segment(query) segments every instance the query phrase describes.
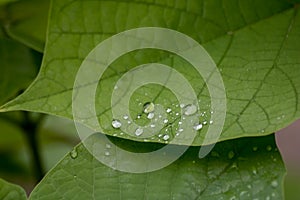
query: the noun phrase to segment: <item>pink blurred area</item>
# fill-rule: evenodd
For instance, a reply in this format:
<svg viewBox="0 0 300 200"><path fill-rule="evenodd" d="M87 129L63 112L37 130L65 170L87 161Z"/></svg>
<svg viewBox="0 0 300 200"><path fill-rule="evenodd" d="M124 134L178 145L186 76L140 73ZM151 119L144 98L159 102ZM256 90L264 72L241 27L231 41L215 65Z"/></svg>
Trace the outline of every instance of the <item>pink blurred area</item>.
<svg viewBox="0 0 300 200"><path fill-rule="evenodd" d="M300 175L300 120L298 120L289 126L279 131L275 134L277 144L287 168L288 174L291 174L289 173Z"/></svg>

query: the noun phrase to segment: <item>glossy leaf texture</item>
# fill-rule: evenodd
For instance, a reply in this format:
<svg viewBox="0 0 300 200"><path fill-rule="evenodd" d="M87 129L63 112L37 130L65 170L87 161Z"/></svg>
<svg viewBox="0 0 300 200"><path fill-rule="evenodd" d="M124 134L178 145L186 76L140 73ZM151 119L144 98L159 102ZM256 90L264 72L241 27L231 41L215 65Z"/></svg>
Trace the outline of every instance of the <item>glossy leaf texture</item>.
<svg viewBox="0 0 300 200"><path fill-rule="evenodd" d="M163 27L179 31L191 37L203 45L217 65L220 71L225 85L227 98L227 115L224 128L219 141L246 136L260 136L272 133L299 118L299 103L300 73L299 69L300 61L299 53L300 29L300 15L296 4L282 0L253 1L247 0L243 1L229 0L222 2L216 0L210 1L164 1L154 2L145 0L133 1L113 1L54 0L52 4L44 61L40 74L36 80L25 93L15 100L3 106L1 111L18 110L25 110L41 112L72 118L72 97L73 91L77 92L81 88L73 88L76 74L82 62L91 50L104 40L115 34L129 29L141 27ZM112 128L111 94L115 84L124 74L138 65L151 62L157 62L167 64L177 70L189 81L199 98L202 118L200 117L201 123L208 122L213 111L210 107L210 97L205 83L199 74L195 73L194 68L177 56L165 52L150 50L140 50L121 57L106 70L98 85L96 106L97 114L101 126L105 134L142 141L139 137L131 137ZM135 123L143 125L148 121L142 116L143 121L138 122L137 116L141 114L145 103L151 101L176 110L177 101L170 91L162 86L150 85L137 89L130 102L130 116L136 119ZM198 145L203 144L203 136L207 130L208 124L198 134L193 144ZM171 130L167 133L174 137L178 128L175 120L166 127ZM88 119L96 116L88 116L84 124L97 131L98 127L90 123ZM157 136L148 139L153 142L164 142Z"/></svg>
<svg viewBox="0 0 300 200"><path fill-rule="evenodd" d="M285 170L274 140L274 136L266 136L259 138L245 138L218 143L210 154L206 157L202 159L198 159L198 153L199 147L191 147L186 151L184 155L172 164L160 170L152 172L139 174L126 173L114 170L107 166L102 164L91 155L82 144L78 146L68 154L54 167L34 190L31 194L30 200L41 199L45 200L49 199L75 199L73 200L89 199L198 199L283 199L283 179ZM149 147L145 146L145 143L141 143L124 140L114 140L116 145L132 152L138 152L149 151ZM103 157L114 156L115 146L107 146L105 152L99 152ZM92 143L98 143L99 138L97 134L87 139ZM122 160L129 159L123 156Z"/></svg>
<svg viewBox="0 0 300 200"><path fill-rule="evenodd" d="M5 200L25 200L27 199L25 191L20 187L16 185L11 184L1 179L0 180L0 199Z"/></svg>

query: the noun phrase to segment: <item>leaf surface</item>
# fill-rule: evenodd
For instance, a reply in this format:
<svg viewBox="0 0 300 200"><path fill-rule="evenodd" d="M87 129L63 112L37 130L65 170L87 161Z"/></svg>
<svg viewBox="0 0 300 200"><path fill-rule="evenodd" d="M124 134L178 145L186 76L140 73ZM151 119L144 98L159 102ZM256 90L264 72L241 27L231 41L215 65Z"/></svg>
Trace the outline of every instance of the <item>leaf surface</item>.
<svg viewBox="0 0 300 200"><path fill-rule="evenodd" d="M179 31L191 37L203 45L217 65L221 73L225 86L227 98L227 114L224 128L219 141L240 137L251 136L259 136L272 133L299 118L300 59L299 55L300 49L299 43L300 39L300 15L296 6L284 0L252 1L248 0L244 1L229 0L222 3L216 0L212 1L191 1L187 2L167 1L153 2L144 0L134 1L92 1L54 0L49 21L48 37L43 65L39 76L26 92L18 98L2 107L2 111L17 110L27 110L47 113L66 117L72 119L72 92L79 92L78 88L73 88L76 74L82 62L91 50L95 48L100 42L117 33L133 28L154 26L168 28ZM165 52L150 50L140 50L121 57L106 70L98 85L96 107L98 119L105 134L142 141L142 139L123 134L112 127L111 95L117 82L124 74L138 65L151 62L158 62L171 66L182 74L190 83L198 96L202 117L198 120L202 123L210 121L211 112L217 112L210 109L210 96L205 83L201 76L197 74L193 67L177 56ZM144 115L139 123L138 115L142 114L144 104L150 101L173 109L175 115L178 111L178 102L172 92L162 86L149 85L139 88L133 95L130 102L130 114L137 124L144 125L148 123ZM167 126L167 134L174 137L178 128L176 119ZM199 133L193 144L201 146L206 131L209 126L207 124ZM84 124L97 131L98 127L88 120L94 116L87 116ZM164 142L158 137L159 133L148 141Z"/></svg>
<svg viewBox="0 0 300 200"><path fill-rule="evenodd" d="M16 185L12 184L9 183L1 179L0 180L0 199L5 200L25 200L27 199L25 191L20 187Z"/></svg>
<svg viewBox="0 0 300 200"><path fill-rule="evenodd" d="M283 179L285 171L280 155L275 145L274 136L267 136L259 138L245 138L218 143L210 155L202 159L197 158L199 147L190 147L182 157L172 164L160 170L148 173L134 174L117 171L102 164L91 155L82 144L78 146L71 152L64 157L48 174L34 190L31 194L30 200L41 199L45 200L50 199L123 199L222 199L283 199ZM133 152L149 151L145 143L141 143L118 139L114 141L118 146ZM104 159L108 156L114 156L115 146L111 146L104 151L99 153ZM99 138L96 134L87 139L94 143L99 142ZM122 161L128 159L127 157L121 157ZM105 153L107 150L110 154Z"/></svg>

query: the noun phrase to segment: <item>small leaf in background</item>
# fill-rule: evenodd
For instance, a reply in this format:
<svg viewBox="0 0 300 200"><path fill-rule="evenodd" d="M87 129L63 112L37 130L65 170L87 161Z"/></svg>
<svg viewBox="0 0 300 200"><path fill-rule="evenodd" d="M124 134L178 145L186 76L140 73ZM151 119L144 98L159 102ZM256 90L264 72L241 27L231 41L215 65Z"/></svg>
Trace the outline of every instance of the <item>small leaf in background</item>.
<svg viewBox="0 0 300 200"><path fill-rule="evenodd" d="M8 36L16 40L37 51L42 52L44 51L45 42L48 16L48 12L50 4L50 0L21 0L11 3L1 8L0 9L0 20L2 23Z"/></svg>
<svg viewBox="0 0 300 200"><path fill-rule="evenodd" d="M25 200L27 199L25 191L19 186L11 184L1 179L0 180L0 199L3 200Z"/></svg>
<svg viewBox="0 0 300 200"><path fill-rule="evenodd" d="M0 104L2 104L13 98L22 90L26 89L33 80L37 74L38 68L34 52L28 48L14 41L7 39L0 38L0 58L1 62L0 73L0 91L1 89L0 98Z"/></svg>
<svg viewBox="0 0 300 200"><path fill-rule="evenodd" d="M95 160L82 144L77 147L54 167L34 190L31 195L30 200L42 199L46 200L61 199L71 199L75 200L90 199L177 199L181 200L186 199L213 199L211 200L220 199L283 199L283 180L285 172L283 163L274 141L274 136L268 136L259 138L246 138L217 143L210 155L203 159L198 158L198 147L192 147L178 160L166 168L150 173L136 174L120 172L112 169ZM129 150L133 152L142 152L144 143L140 143L124 140L115 140L116 145L125 146ZM103 157L114 156L115 146L107 147L108 154L104 152L101 153ZM90 142L98 142L99 137L96 134L89 138ZM127 160L125 156L122 160Z"/></svg>

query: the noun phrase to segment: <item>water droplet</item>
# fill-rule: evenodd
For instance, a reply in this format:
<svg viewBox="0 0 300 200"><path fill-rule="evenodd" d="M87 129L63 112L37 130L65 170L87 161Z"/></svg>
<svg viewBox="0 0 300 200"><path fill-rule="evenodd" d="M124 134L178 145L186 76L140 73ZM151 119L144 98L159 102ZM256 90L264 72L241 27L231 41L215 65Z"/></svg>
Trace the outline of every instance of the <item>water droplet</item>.
<svg viewBox="0 0 300 200"><path fill-rule="evenodd" d="M272 148L269 144L266 148L267 151L271 151L272 149Z"/></svg>
<svg viewBox="0 0 300 200"><path fill-rule="evenodd" d="M178 112L174 115L179 116L179 113Z"/></svg>
<svg viewBox="0 0 300 200"><path fill-rule="evenodd" d="M206 125L207 123L207 121L205 121L204 120L203 125Z"/></svg>
<svg viewBox="0 0 300 200"><path fill-rule="evenodd" d="M110 152L106 151L104 152L105 156L109 156L110 154Z"/></svg>
<svg viewBox="0 0 300 200"><path fill-rule="evenodd" d="M170 108L169 108L165 111L168 113L169 113L173 110Z"/></svg>
<svg viewBox="0 0 300 200"><path fill-rule="evenodd" d="M252 148L253 151L257 151L258 150L258 146L257 148L256 146Z"/></svg>
<svg viewBox="0 0 300 200"><path fill-rule="evenodd" d="M276 188L278 186L278 182L275 180L271 182L271 186L274 188Z"/></svg>
<svg viewBox="0 0 300 200"><path fill-rule="evenodd" d="M119 129L122 125L120 121L118 120L113 120L112 122L112 126L117 129L118 127Z"/></svg>
<svg viewBox="0 0 300 200"><path fill-rule="evenodd" d="M150 126L151 128L155 128L155 124L151 124Z"/></svg>
<svg viewBox="0 0 300 200"><path fill-rule="evenodd" d="M106 148L109 148L107 149L111 148L111 145L110 144L106 144Z"/></svg>
<svg viewBox="0 0 300 200"><path fill-rule="evenodd" d="M273 198L274 196L275 198L276 194L274 192L271 194Z"/></svg>
<svg viewBox="0 0 300 200"><path fill-rule="evenodd" d="M257 171L255 167L253 167L252 172L255 176L257 173Z"/></svg>
<svg viewBox="0 0 300 200"><path fill-rule="evenodd" d="M118 86L116 84L114 87L114 90L117 90L118 88Z"/></svg>
<svg viewBox="0 0 300 200"><path fill-rule="evenodd" d="M180 108L184 108L185 106L185 104L180 104Z"/></svg>
<svg viewBox="0 0 300 200"><path fill-rule="evenodd" d="M211 156L215 157L219 157L220 156L218 152L214 151L212 151L211 154Z"/></svg>
<svg viewBox="0 0 300 200"><path fill-rule="evenodd" d="M163 138L165 141L169 139L171 137L168 135L164 135Z"/></svg>
<svg viewBox="0 0 300 200"><path fill-rule="evenodd" d="M270 200L270 196L268 196L267 195L266 200Z"/></svg>
<svg viewBox="0 0 300 200"><path fill-rule="evenodd" d="M148 114L149 113L153 112L155 108L155 106L152 102L148 102L144 104L144 113Z"/></svg>
<svg viewBox="0 0 300 200"><path fill-rule="evenodd" d="M188 116L191 115L195 114L197 111L197 107L195 105L191 104L187 105L184 109L184 114Z"/></svg>
<svg viewBox="0 0 300 200"><path fill-rule="evenodd" d="M235 33L232 31L228 31L227 34L229 35L233 35Z"/></svg>
<svg viewBox="0 0 300 200"><path fill-rule="evenodd" d="M213 120L211 120L210 119L209 124L213 124Z"/></svg>
<svg viewBox="0 0 300 200"><path fill-rule="evenodd" d="M228 158L231 159L235 156L235 153L232 151L231 150L228 154Z"/></svg>
<svg viewBox="0 0 300 200"><path fill-rule="evenodd" d="M133 123L129 120L126 122L129 124Z"/></svg>
<svg viewBox="0 0 300 200"><path fill-rule="evenodd" d="M70 153L71 158L73 159L77 158L78 154L77 150L74 148Z"/></svg>
<svg viewBox="0 0 300 200"><path fill-rule="evenodd" d="M182 125L182 121L179 121L178 124L181 125Z"/></svg>
<svg viewBox="0 0 300 200"><path fill-rule="evenodd" d="M124 119L126 120L130 118L129 117L128 115L124 115L123 118Z"/></svg>
<svg viewBox="0 0 300 200"><path fill-rule="evenodd" d="M142 135L143 133L143 129L141 128L137 128L135 132L135 135L138 136Z"/></svg>
<svg viewBox="0 0 300 200"><path fill-rule="evenodd" d="M232 200L236 200L236 196L233 196L229 199Z"/></svg>
<svg viewBox="0 0 300 200"><path fill-rule="evenodd" d="M183 128L179 128L181 129L178 129L178 132L183 132Z"/></svg>
<svg viewBox="0 0 300 200"><path fill-rule="evenodd" d="M197 124L193 126L193 129L197 131L201 129L202 129L203 125L201 124Z"/></svg>
<svg viewBox="0 0 300 200"><path fill-rule="evenodd" d="M240 197L243 197L249 193L246 191L241 191L240 193Z"/></svg>
<svg viewBox="0 0 300 200"><path fill-rule="evenodd" d="M148 114L147 117L149 119L153 119L154 117L154 113L152 112Z"/></svg>
<svg viewBox="0 0 300 200"><path fill-rule="evenodd" d="M168 119L164 119L163 122L165 124L169 123L168 122Z"/></svg>
<svg viewBox="0 0 300 200"><path fill-rule="evenodd" d="M137 115L137 119L140 119L141 117L141 115Z"/></svg>

